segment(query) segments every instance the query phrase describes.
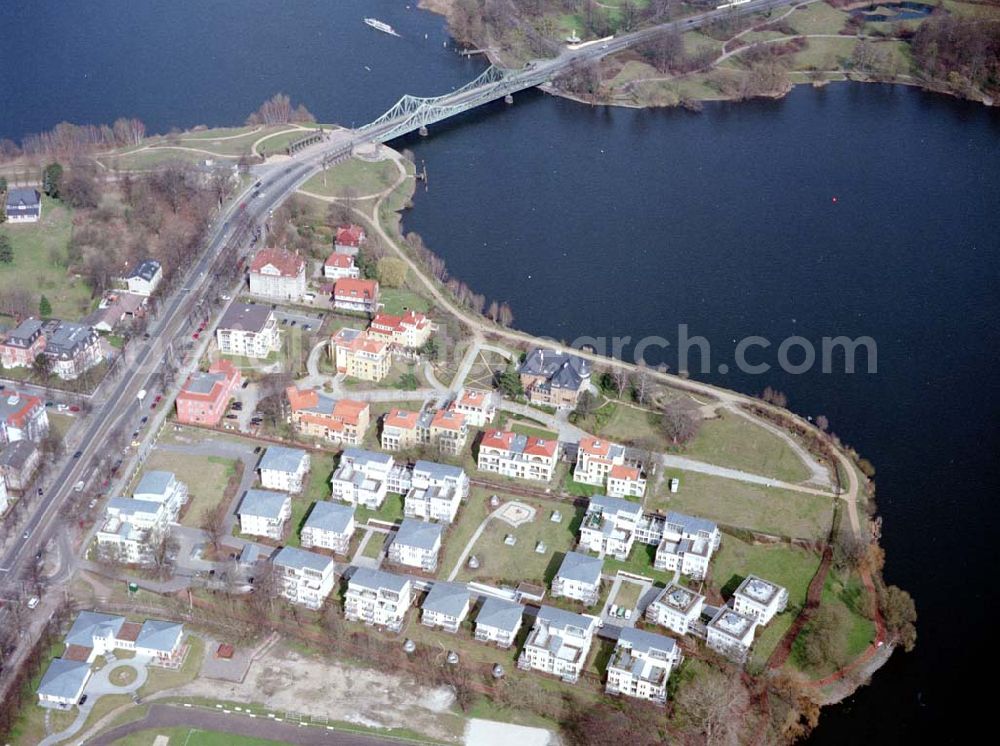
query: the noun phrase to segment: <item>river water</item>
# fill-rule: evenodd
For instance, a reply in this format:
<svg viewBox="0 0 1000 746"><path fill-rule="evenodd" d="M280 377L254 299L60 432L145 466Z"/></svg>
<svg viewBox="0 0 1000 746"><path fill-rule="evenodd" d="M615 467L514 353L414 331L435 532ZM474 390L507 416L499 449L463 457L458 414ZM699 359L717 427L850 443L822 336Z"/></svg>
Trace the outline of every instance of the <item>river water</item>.
<svg viewBox="0 0 1000 746"><path fill-rule="evenodd" d="M796 412L829 417L833 430L875 462L889 581L912 591L920 613L918 649L911 656L898 653L854 699L825 711L815 742L899 741L965 730L990 687L969 685L997 656L991 648L997 592L991 558L996 529L998 387L994 380L1000 310L1000 111L897 87L838 84L819 90L800 88L781 101L707 105L703 113L622 110L580 105L532 92L432 128L431 137L404 141L428 167L430 190L419 192L404 222L447 260L451 272L488 297L511 302L519 328L569 341L582 337L661 338L671 345L648 347L646 360L676 367L680 325L711 343L708 369L692 354L693 376L751 393L770 385L787 392ZM0 137L20 137L62 121L101 122L126 114L141 117L151 130L237 123L278 89L307 105L320 120L354 124L376 117L405 92L433 96L474 78L484 63L455 56L440 18L388 0L323 2L129 2L109 0L72 4L44 1L8 3L1 43L8 65L0 81ZM877 372L844 373L842 358L797 375L779 370L777 347L786 338L799 335L820 351L822 337L871 337L877 346ZM747 356L773 368L758 376L736 370L735 343L751 334L771 342ZM360 23L369 14L393 24L404 38L379 34Z"/></svg>

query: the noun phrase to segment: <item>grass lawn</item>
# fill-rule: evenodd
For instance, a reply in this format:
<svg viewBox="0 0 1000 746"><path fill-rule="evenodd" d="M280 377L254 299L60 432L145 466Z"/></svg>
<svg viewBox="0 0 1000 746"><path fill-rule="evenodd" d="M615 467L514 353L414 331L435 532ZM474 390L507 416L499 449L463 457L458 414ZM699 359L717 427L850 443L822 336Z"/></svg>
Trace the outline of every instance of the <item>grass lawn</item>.
<svg viewBox="0 0 1000 746"><path fill-rule="evenodd" d="M642 589L640 584L626 580L623 580L616 595L612 600L612 603L622 606L628 609L634 609L640 600Z"/></svg>
<svg viewBox="0 0 1000 746"><path fill-rule="evenodd" d="M49 408L48 415L50 426L50 434L56 437L61 441L64 441L67 432L75 421L75 417L71 415L58 413L53 411L54 408Z"/></svg>
<svg viewBox="0 0 1000 746"><path fill-rule="evenodd" d="M608 574L614 573L620 570L651 578L665 585L673 578L673 573L654 569L654 563L656 551L656 545L648 545L635 542L627 560L621 561L611 557L606 557L604 561L604 572Z"/></svg>
<svg viewBox="0 0 1000 746"><path fill-rule="evenodd" d="M842 29L849 16L846 12L836 9L825 3L821 2L798 8L782 22L801 34L836 34Z"/></svg>
<svg viewBox="0 0 1000 746"><path fill-rule="evenodd" d="M488 501L490 496L497 493L477 487L473 487L467 499L460 507L455 523L450 527L443 543L444 549L440 564L442 571L442 577L446 577L450 573L472 535L485 518L490 510ZM502 500L506 500L508 496L500 495Z"/></svg>
<svg viewBox="0 0 1000 746"><path fill-rule="evenodd" d="M256 151L261 155L266 156L279 154L284 155L288 146L293 142L299 140L312 134L311 132L295 128L293 129L280 131L268 136L256 144Z"/></svg>
<svg viewBox="0 0 1000 746"><path fill-rule="evenodd" d="M841 69L849 64L858 40L854 38L846 37L844 38L808 38L808 46L803 50L795 54L791 57L793 69L807 69L824 70Z"/></svg>
<svg viewBox="0 0 1000 746"><path fill-rule="evenodd" d="M215 506L224 496L227 484L230 478L236 474L236 461L216 456L193 456L189 454L154 449L145 463L143 473L154 470L164 470L173 472L179 479L187 484L189 491L189 503L181 520L181 526L197 527L205 509Z"/></svg>
<svg viewBox="0 0 1000 746"><path fill-rule="evenodd" d="M430 304L426 298L406 288L385 288L380 290L380 300L384 306L383 311L388 314L395 315L403 315L408 309L416 312L425 313L429 310Z"/></svg>
<svg viewBox="0 0 1000 746"><path fill-rule="evenodd" d="M386 535L379 532L372 532L369 539L362 552L362 556L367 558L376 559L380 556L386 540Z"/></svg>
<svg viewBox="0 0 1000 746"><path fill-rule="evenodd" d="M183 727L160 728L138 731L116 741L116 746L152 746L158 736L166 736L169 740L169 746L271 746L280 742L257 738L248 737L226 732L207 731Z"/></svg>
<svg viewBox="0 0 1000 746"><path fill-rule="evenodd" d="M740 416L726 413L721 417L703 422L698 436L684 451L685 456L711 463L795 483L808 479L811 473L798 456L782 438Z"/></svg>
<svg viewBox="0 0 1000 746"><path fill-rule="evenodd" d="M355 517L356 522L360 525L365 525L370 518L385 522L398 523L402 521L404 509L404 495L389 492L387 495L381 507L376 511L370 509L359 505L356 510Z"/></svg>
<svg viewBox="0 0 1000 746"><path fill-rule="evenodd" d="M562 490L570 495L578 497L591 497L592 495L605 493L605 487L601 486L577 482L572 477L573 472L569 471L562 483Z"/></svg>
<svg viewBox="0 0 1000 746"><path fill-rule="evenodd" d="M672 476L680 479L679 493L648 496L646 505L648 509L675 510L712 519L723 524L780 536L811 539L826 537L831 524L834 499L777 488L772 488L704 474L673 469L664 469L664 485Z"/></svg>
<svg viewBox="0 0 1000 746"><path fill-rule="evenodd" d="M549 430L518 423L511 424L511 431L528 436L533 436L545 440L554 440L558 439L558 434Z"/></svg>
<svg viewBox="0 0 1000 746"><path fill-rule="evenodd" d="M37 697L35 693L38 685L51 660L62 655L65 645L61 642L57 642L46 652L38 672L25 687L22 691L23 703L18 719L7 736L7 743L39 743L46 735L44 720L45 709L37 705Z"/></svg>
<svg viewBox="0 0 1000 746"><path fill-rule="evenodd" d="M199 673L204 655L204 643L200 638L193 635L187 635L185 642L189 647L187 655L181 668L177 670L170 670L150 666L148 679L139 690L139 696L144 697L159 691L180 686L194 680Z"/></svg>
<svg viewBox="0 0 1000 746"><path fill-rule="evenodd" d="M625 444L634 443L641 440L652 440L658 442L663 442L663 437L659 432L656 414L648 411L635 408L625 404L612 401L599 409L596 415L594 434ZM610 414L604 414L605 408L610 408ZM580 424L583 428L589 430L586 424ZM605 418L602 424L601 418Z"/></svg>
<svg viewBox="0 0 1000 746"><path fill-rule="evenodd" d="M110 672L109 677L111 683L120 686L126 686L135 681L137 675L134 668L130 666L118 666Z"/></svg>
<svg viewBox="0 0 1000 746"><path fill-rule="evenodd" d="M337 164L326 171L311 178L301 187L303 191L329 197L340 197L345 188L352 188L358 198L382 192L393 184L399 176L399 172L392 159L373 163L356 159L351 159Z"/></svg>
<svg viewBox="0 0 1000 746"><path fill-rule="evenodd" d="M53 317L76 320L87 314L96 304L91 298L90 288L82 278L68 275L65 268L68 245L72 228L72 211L60 202L43 196L41 221L31 224L0 223L0 234L8 237L13 247L14 259L11 264L0 264L0 295L20 287L40 296L44 295L51 303Z"/></svg>

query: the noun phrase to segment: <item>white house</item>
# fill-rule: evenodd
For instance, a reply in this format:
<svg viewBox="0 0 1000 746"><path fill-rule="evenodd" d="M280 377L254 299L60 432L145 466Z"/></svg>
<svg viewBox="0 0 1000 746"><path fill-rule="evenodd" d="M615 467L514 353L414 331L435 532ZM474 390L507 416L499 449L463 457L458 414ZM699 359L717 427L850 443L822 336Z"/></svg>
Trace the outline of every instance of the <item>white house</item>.
<svg viewBox="0 0 1000 746"><path fill-rule="evenodd" d="M788 595L787 590L783 587L753 575L748 575L737 589L733 597L733 607L739 613L756 618L760 625L767 625L775 615L784 611L787 605Z"/></svg>
<svg viewBox="0 0 1000 746"><path fill-rule="evenodd" d="M507 477L530 480L550 481L554 472L559 452L559 440L550 440L516 433L512 431L488 430L484 434L480 443L477 464L478 469L499 474Z"/></svg>
<svg viewBox="0 0 1000 746"><path fill-rule="evenodd" d="M469 480L463 469L459 467L426 461L417 461L412 470L410 490L406 494L404 504L404 513L406 517L441 521L447 523L453 522L462 501L469 493Z"/></svg>
<svg viewBox="0 0 1000 746"><path fill-rule="evenodd" d="M50 424L44 402L41 398L14 390L7 390L0 398L0 444L13 443L22 440L41 442L49 432Z"/></svg>
<svg viewBox="0 0 1000 746"><path fill-rule="evenodd" d="M493 642L502 648L508 648L512 646L522 625L524 607L520 604L492 597L485 597L475 621L475 640L483 642Z"/></svg>
<svg viewBox="0 0 1000 746"><path fill-rule="evenodd" d="M577 482L605 487L608 495L615 497L641 497L645 489L646 481L638 461L633 458L629 458L625 446L603 439L590 436L581 439L577 451L577 459L572 478Z"/></svg>
<svg viewBox="0 0 1000 746"><path fill-rule="evenodd" d="M682 661L682 655L680 649L672 638L628 627L623 627L607 668L606 693L619 694L663 704L667 698L667 681L672 669Z"/></svg>
<svg viewBox="0 0 1000 746"><path fill-rule="evenodd" d="M263 490L251 489L245 493L238 512L240 520L241 533L248 535L261 536L276 540L281 540L285 523L291 516L291 498L288 494Z"/></svg>
<svg viewBox="0 0 1000 746"><path fill-rule="evenodd" d="M591 616L578 614L543 605L539 610L522 652L518 659L518 667L525 670L538 670L558 676L568 683L575 683L578 679L589 652L597 626L597 619Z"/></svg>
<svg viewBox="0 0 1000 746"><path fill-rule="evenodd" d="M580 601L589 606L597 602L600 592L601 575L603 567L603 559L571 551L566 553L561 565L552 583L552 595L558 597L564 597Z"/></svg>
<svg viewBox="0 0 1000 746"><path fill-rule="evenodd" d="M355 264L354 257L350 255L334 252L326 260L323 267L323 274L326 279L338 280L345 278L360 278L360 270Z"/></svg>
<svg viewBox="0 0 1000 746"><path fill-rule="evenodd" d="M500 396L496 392L472 388L463 388L459 394L450 406L453 410L464 415L469 426L476 427L483 427L492 422L495 416Z"/></svg>
<svg viewBox="0 0 1000 746"><path fill-rule="evenodd" d="M261 460L258 467L262 486L266 489L298 493L302 491L304 478L310 468L310 455L304 450L279 446L269 446Z"/></svg>
<svg viewBox="0 0 1000 746"><path fill-rule="evenodd" d="M91 668L89 662L56 658L50 663L38 686L37 693L40 705L44 707L58 707L67 708L77 703L82 695L91 675Z"/></svg>
<svg viewBox="0 0 1000 746"><path fill-rule="evenodd" d="M306 291L306 262L299 254L280 248L266 248L257 252L251 262L249 270L249 291L253 295L275 300L300 300Z"/></svg>
<svg viewBox="0 0 1000 746"><path fill-rule="evenodd" d="M187 502L189 494L186 484L178 480L173 472L153 470L145 473L133 493L133 499L150 502L162 503L167 511L168 521L175 522L183 505Z"/></svg>
<svg viewBox="0 0 1000 746"><path fill-rule="evenodd" d="M403 494L410 488L409 470L405 467L396 464L392 456L362 449L348 448L343 451L339 464L331 479L331 494L333 499L376 510L380 507L388 491Z"/></svg>
<svg viewBox="0 0 1000 746"><path fill-rule="evenodd" d="M327 549L339 554L347 554L355 528L354 506L326 501L317 501L313 506L303 525L300 538L303 548L317 547Z"/></svg>
<svg viewBox="0 0 1000 746"><path fill-rule="evenodd" d="M106 507L104 522L95 536L98 551L101 555L110 559L129 564L145 563L151 559L154 548L166 532L170 517L166 503L117 497L110 499Z"/></svg>
<svg viewBox="0 0 1000 746"><path fill-rule="evenodd" d="M469 612L470 604L470 594L466 586L461 584L442 582L436 582L426 596L421 607L421 624L430 627L439 627L445 631L455 633Z"/></svg>
<svg viewBox="0 0 1000 746"><path fill-rule="evenodd" d="M160 620L146 620L142 625L134 642L134 649L137 655L146 656L160 663L175 660L180 650L184 632L182 623Z"/></svg>
<svg viewBox="0 0 1000 746"><path fill-rule="evenodd" d="M753 642L757 620L753 617L742 614L727 606L722 606L708 624L706 640L708 647L722 654L731 659L741 663L745 661L749 650Z"/></svg>
<svg viewBox="0 0 1000 746"><path fill-rule="evenodd" d="M654 563L656 569L670 572L678 571L682 574L700 579L706 575L712 554L720 546L721 534L716 524L708 520L671 511L667 514L662 538L656 552Z"/></svg>
<svg viewBox="0 0 1000 746"><path fill-rule="evenodd" d="M11 223L31 223L40 221L42 208L41 195L35 188L9 188L6 196L5 212L7 221Z"/></svg>
<svg viewBox="0 0 1000 746"><path fill-rule="evenodd" d="M705 597L678 584L671 583L661 591L653 602L647 607L646 614L647 621L667 628L681 635L687 634L691 624L699 619L704 605Z"/></svg>
<svg viewBox="0 0 1000 746"><path fill-rule="evenodd" d="M634 497L641 498L645 490L647 482L645 474L639 465L620 464L612 467L608 476L606 489L609 495L620 497Z"/></svg>
<svg viewBox="0 0 1000 746"><path fill-rule="evenodd" d="M162 267L158 261L151 259L146 259L141 262L124 278L129 292L138 295L147 297L153 294L162 280Z"/></svg>
<svg viewBox="0 0 1000 746"><path fill-rule="evenodd" d="M397 632L401 627L412 599L412 584L408 577L366 568L357 568L349 579L347 591L345 595L345 616L350 621L362 621L370 625L382 626Z"/></svg>
<svg viewBox="0 0 1000 746"><path fill-rule="evenodd" d="M282 595L291 602L312 609L319 609L334 587L334 575L335 563L331 558L291 546L284 546L273 558L273 565L280 578Z"/></svg>
<svg viewBox="0 0 1000 746"><path fill-rule="evenodd" d="M269 305L233 303L220 320L216 332L216 338L220 353L226 355L239 356L257 359L264 358L280 349L280 336L273 312Z"/></svg>
<svg viewBox="0 0 1000 746"><path fill-rule="evenodd" d="M620 498L603 495L595 495L590 498L586 513L580 527L580 547L604 555L608 554L622 561L627 560L635 539L635 528L643 516L641 504Z"/></svg>
<svg viewBox="0 0 1000 746"><path fill-rule="evenodd" d="M434 572L437 568L438 556L444 529L442 525L408 518L404 518L389 547L388 556L389 560L398 564L418 568L427 572Z"/></svg>

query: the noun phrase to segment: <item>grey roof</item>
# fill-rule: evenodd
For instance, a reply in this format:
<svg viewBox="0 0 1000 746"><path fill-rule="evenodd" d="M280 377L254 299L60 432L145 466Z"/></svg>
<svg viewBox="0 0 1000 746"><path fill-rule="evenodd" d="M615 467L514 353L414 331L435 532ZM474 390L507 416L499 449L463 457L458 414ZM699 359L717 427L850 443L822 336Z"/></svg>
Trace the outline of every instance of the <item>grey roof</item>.
<svg viewBox="0 0 1000 746"><path fill-rule="evenodd" d="M52 319L44 324L46 338L45 355L52 357L58 357L64 359L72 358L80 348L96 341L98 334L92 327L74 322Z"/></svg>
<svg viewBox="0 0 1000 746"><path fill-rule="evenodd" d="M783 590L781 586L759 577L755 575L748 575L742 582L735 592L759 603L768 604Z"/></svg>
<svg viewBox="0 0 1000 746"><path fill-rule="evenodd" d="M578 628L584 630L591 628L595 622L594 618L548 606L541 606L536 617L538 621L546 622L551 627L558 629L564 629L568 627Z"/></svg>
<svg viewBox="0 0 1000 746"><path fill-rule="evenodd" d="M326 501L316 501L302 528L309 528L341 534L346 533L349 525L354 516L355 510L354 506Z"/></svg>
<svg viewBox="0 0 1000 746"><path fill-rule="evenodd" d="M715 532L717 528L716 523L707 519L671 511L667 513L666 522L676 524L681 526L685 532L690 533L706 532L711 534Z"/></svg>
<svg viewBox="0 0 1000 746"><path fill-rule="evenodd" d="M361 464L370 463L381 463L386 464L394 459L391 455L363 449L353 448L347 448L342 452L340 464L348 463L357 463Z"/></svg>
<svg viewBox="0 0 1000 746"><path fill-rule="evenodd" d="M116 497L109 500L107 507L110 510L117 510L120 514L133 515L137 513L147 513L154 514L160 511L163 507L162 503L132 498Z"/></svg>
<svg viewBox="0 0 1000 746"><path fill-rule="evenodd" d="M218 372L214 372L195 371L189 378L184 387L184 390L191 393L206 394L210 394L216 383L224 381L226 377L224 373Z"/></svg>
<svg viewBox="0 0 1000 746"><path fill-rule="evenodd" d="M6 204L7 213L9 216L32 215L39 215L41 207L41 196L37 189L31 188L10 188L7 195Z"/></svg>
<svg viewBox="0 0 1000 746"><path fill-rule="evenodd" d="M253 543L248 543L244 545L239 557L239 563L246 565L252 565L256 563L260 556L260 549L258 545Z"/></svg>
<svg viewBox="0 0 1000 746"><path fill-rule="evenodd" d="M129 274L127 279L136 278L140 278L148 282L152 281L156 274L160 269L160 264L157 260L147 259L143 261Z"/></svg>
<svg viewBox="0 0 1000 746"><path fill-rule="evenodd" d="M40 682L38 688L38 693L50 697L57 697L65 699L73 699L79 694L90 675L90 665L84 661L78 661L55 658L51 662Z"/></svg>
<svg viewBox="0 0 1000 746"><path fill-rule="evenodd" d="M65 638L66 645L78 645L84 647L93 647L93 636L98 632L103 636L109 628L116 636L125 621L125 617L81 610Z"/></svg>
<svg viewBox="0 0 1000 746"><path fill-rule="evenodd" d="M557 574L558 577L574 581L593 584L599 584L604 561L598 558L576 552L570 551L565 556Z"/></svg>
<svg viewBox="0 0 1000 746"><path fill-rule="evenodd" d="M175 476L173 472L154 470L145 473L133 492L134 495L145 494L165 495L171 485L175 481Z"/></svg>
<svg viewBox="0 0 1000 746"><path fill-rule="evenodd" d="M590 377L591 367L589 361L575 355L559 352L552 348L534 348L527 355L525 360L518 369L519 373L532 375L543 376L552 387L574 390L579 389L584 380Z"/></svg>
<svg viewBox="0 0 1000 746"><path fill-rule="evenodd" d="M273 558L273 563L278 566L289 567L299 570L308 569L320 572L324 572L333 565L333 560L326 556L294 547L284 546Z"/></svg>
<svg viewBox="0 0 1000 746"><path fill-rule="evenodd" d="M476 619L476 623L500 629L512 633L517 629L521 622L524 610L522 605L493 597L488 597L484 600Z"/></svg>
<svg viewBox="0 0 1000 746"><path fill-rule="evenodd" d="M37 447L31 440L23 439L11 443L0 452L0 467L7 467L19 471L27 462L35 451L37 451Z"/></svg>
<svg viewBox="0 0 1000 746"><path fill-rule="evenodd" d="M349 585L356 585L374 590L385 589L399 593L411 582L408 577L369 568L357 568L349 579Z"/></svg>
<svg viewBox="0 0 1000 746"><path fill-rule="evenodd" d="M44 324L41 320L34 318L28 318L23 321L14 329L8 332L6 336L6 343L9 344L15 343L18 347L23 345L18 343L22 341L26 347L28 343L41 332Z"/></svg>
<svg viewBox="0 0 1000 746"><path fill-rule="evenodd" d="M402 521L393 543L398 543L402 545L416 547L423 550L432 551L437 547L444 530L443 526L433 523L427 523L420 520L407 518Z"/></svg>
<svg viewBox="0 0 1000 746"><path fill-rule="evenodd" d="M614 515L620 513L624 513L633 515L637 514L641 517L642 509L641 504L621 498L604 495L593 495L589 501L588 510L592 508L600 508L602 515Z"/></svg>
<svg viewBox="0 0 1000 746"><path fill-rule="evenodd" d="M467 605L470 599L470 594L466 586L461 584L442 582L436 582L428 593L422 605L422 610L435 612L452 617L461 617L467 610Z"/></svg>
<svg viewBox="0 0 1000 746"><path fill-rule="evenodd" d="M269 446L259 464L259 468L291 473L297 472L301 463L308 456L305 450L276 446Z"/></svg>
<svg viewBox="0 0 1000 746"><path fill-rule="evenodd" d="M619 643L625 643L631 646L633 651L647 654L654 650L659 650L669 654L675 648L676 644L673 638L664 635L656 634L627 626L622 628L619 638Z"/></svg>
<svg viewBox="0 0 1000 746"><path fill-rule="evenodd" d="M179 643L183 633L183 624L175 622L158 620L147 620L143 624L135 642L136 646L169 653L173 651Z"/></svg>
<svg viewBox="0 0 1000 746"><path fill-rule="evenodd" d="M437 481L440 480L460 480L464 474L462 467L422 460L418 460L415 464L413 470L414 475L420 472L426 473L429 479Z"/></svg>
<svg viewBox="0 0 1000 746"><path fill-rule="evenodd" d="M279 518L285 502L290 499L287 494L273 491L251 489L246 492L241 503L239 511L241 515L248 515L273 519Z"/></svg>
<svg viewBox="0 0 1000 746"><path fill-rule="evenodd" d="M264 329L271 315L270 306L262 304L250 304L232 303L218 324L219 330L233 330L259 333Z"/></svg>

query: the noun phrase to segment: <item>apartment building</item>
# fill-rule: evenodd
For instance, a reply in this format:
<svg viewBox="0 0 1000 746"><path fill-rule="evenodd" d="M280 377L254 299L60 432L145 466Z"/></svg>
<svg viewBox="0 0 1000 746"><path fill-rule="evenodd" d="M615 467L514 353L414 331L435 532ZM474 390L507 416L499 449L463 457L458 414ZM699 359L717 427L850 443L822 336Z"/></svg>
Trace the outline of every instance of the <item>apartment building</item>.
<svg viewBox="0 0 1000 746"><path fill-rule="evenodd" d="M461 467L420 460L414 465L411 475L411 486L406 494L404 502L404 513L406 517L450 523L454 521L461 503L468 495L470 484L468 477Z"/></svg>
<svg viewBox="0 0 1000 746"><path fill-rule="evenodd" d="M788 597L788 591L783 587L754 575L749 575L744 579L735 592L733 598L733 607L738 613L755 618L760 625L767 625L775 615L784 611L787 605Z"/></svg>
<svg viewBox="0 0 1000 746"><path fill-rule="evenodd" d="M650 701L659 704L665 704L667 697L667 681L673 668L681 663L683 657L679 647L672 638L625 626L621 631L607 669L606 692Z"/></svg>
<svg viewBox="0 0 1000 746"><path fill-rule="evenodd" d="M524 607L520 604L488 596L484 599L475 620L475 637L476 641L495 643L498 647L506 649L513 645L523 622Z"/></svg>
<svg viewBox="0 0 1000 746"><path fill-rule="evenodd" d="M290 494L263 490L251 489L246 492L241 502L238 512L241 528L241 533L254 536L262 536L279 542L283 536L285 524L291 515L291 499Z"/></svg>
<svg viewBox="0 0 1000 746"><path fill-rule="evenodd" d="M305 479L310 469L311 461L309 453L304 450L279 446L269 446L265 452L258 466L262 486L266 489L297 493L302 491Z"/></svg>
<svg viewBox="0 0 1000 746"><path fill-rule="evenodd" d="M478 469L499 474L508 477L529 480L550 481L555 469L559 452L559 442L502 430L489 430L484 433L479 450L477 465Z"/></svg>
<svg viewBox="0 0 1000 746"><path fill-rule="evenodd" d="M597 553L602 556L609 555L623 561L627 559L634 543L636 526L641 520L643 516L641 504L620 498L603 495L595 495L590 498L586 513L580 527L580 547Z"/></svg>
<svg viewBox="0 0 1000 746"><path fill-rule="evenodd" d="M439 629L455 634L468 614L470 607L470 593L465 585L445 582L436 582L426 596L421 607L421 623L426 626Z"/></svg>
<svg viewBox="0 0 1000 746"><path fill-rule="evenodd" d="M552 582L552 595L556 597L564 597L579 601L589 606L597 603L600 593L601 575L603 568L603 559L571 551L566 553L558 571Z"/></svg>
<svg viewBox="0 0 1000 746"><path fill-rule="evenodd" d="M543 605L539 610L522 652L518 659L518 667L525 670L537 670L557 676L568 683L576 683L589 653L597 627L597 619L591 616L578 614Z"/></svg>
<svg viewBox="0 0 1000 746"><path fill-rule="evenodd" d="M404 518L390 544L388 552L388 559L397 564L419 569L425 572L432 573L436 571L444 530L442 525L409 518Z"/></svg>
<svg viewBox="0 0 1000 746"><path fill-rule="evenodd" d="M291 413L291 421L299 432L307 436L326 440L343 445L353 446L361 444L369 424L370 410L369 403L347 399L336 400L313 389L301 390L293 386L286 388L286 396L289 402Z"/></svg>
<svg viewBox="0 0 1000 746"><path fill-rule="evenodd" d="M265 358L280 349L280 336L277 323L270 306L263 304L252 304L232 303L220 320L216 332L216 339L220 353L226 355L260 359Z"/></svg>
<svg viewBox="0 0 1000 746"><path fill-rule="evenodd" d="M704 605L705 597L685 587L675 583L669 583L646 609L646 618L648 622L665 627L681 635L687 634L691 628L692 623L699 620Z"/></svg>
<svg viewBox="0 0 1000 746"><path fill-rule="evenodd" d="M712 554L718 549L721 539L721 534L716 524L708 520L671 511L666 516L662 540L657 548L654 565L657 569L669 572L678 571L682 574L698 579L705 577Z"/></svg>
<svg viewBox="0 0 1000 746"><path fill-rule="evenodd" d="M390 372L392 364L392 356L390 346L384 342L360 330L342 327L331 339L331 346L337 371L360 380L377 382L383 380Z"/></svg>
<svg viewBox="0 0 1000 746"><path fill-rule="evenodd" d="M320 608L333 589L335 577L335 562L329 557L290 546L284 546L274 557L272 561L280 582L280 590L284 598L291 602L314 610Z"/></svg>
<svg viewBox="0 0 1000 746"><path fill-rule="evenodd" d="M384 627L392 631L400 631L412 598L412 584L408 577L366 568L356 568L349 580L344 603L346 618L351 621L362 621L369 625Z"/></svg>
<svg viewBox="0 0 1000 746"><path fill-rule="evenodd" d="M249 294L273 300L297 301L301 299L306 291L306 262L301 256L294 252L278 248L266 248L257 252L250 263L249 274Z"/></svg>

